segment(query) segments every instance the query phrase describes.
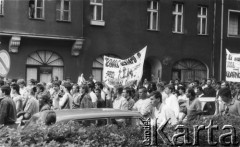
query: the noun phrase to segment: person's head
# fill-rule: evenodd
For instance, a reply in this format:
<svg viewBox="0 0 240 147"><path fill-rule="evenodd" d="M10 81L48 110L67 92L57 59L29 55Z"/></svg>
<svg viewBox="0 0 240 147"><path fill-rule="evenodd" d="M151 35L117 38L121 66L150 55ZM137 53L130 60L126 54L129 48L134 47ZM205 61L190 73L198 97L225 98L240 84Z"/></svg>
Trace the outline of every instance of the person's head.
<svg viewBox="0 0 240 147"><path fill-rule="evenodd" d="M51 110L50 111L46 111L46 113L43 113L44 115L42 119L42 120L46 120L44 121L45 125L47 125L48 126L56 123L57 117L56 116L56 112Z"/></svg>
<svg viewBox="0 0 240 147"><path fill-rule="evenodd" d="M237 84L236 85L236 89L235 87L236 92L238 92L239 94L240 90L240 83L239 83Z"/></svg>
<svg viewBox="0 0 240 147"><path fill-rule="evenodd" d="M213 80L209 79L207 81L207 85L209 88L212 84L212 81Z"/></svg>
<svg viewBox="0 0 240 147"><path fill-rule="evenodd" d="M178 91L180 95L184 94L186 89L185 88L184 86L180 86L178 89Z"/></svg>
<svg viewBox="0 0 240 147"><path fill-rule="evenodd" d="M35 94L37 91L37 90L36 86L35 86L31 88L30 91L30 95L35 96Z"/></svg>
<svg viewBox="0 0 240 147"><path fill-rule="evenodd" d="M198 80L194 80L194 85L192 86L196 87L199 86L199 81Z"/></svg>
<svg viewBox="0 0 240 147"><path fill-rule="evenodd" d="M54 82L53 85L54 92L55 90L56 92L60 90L60 86L59 82Z"/></svg>
<svg viewBox="0 0 240 147"><path fill-rule="evenodd" d="M49 95L45 94L40 94L42 95L38 95L38 97L39 105L42 106L45 104L49 104L48 103L50 99Z"/></svg>
<svg viewBox="0 0 240 147"><path fill-rule="evenodd" d="M74 93L78 93L79 91L79 86L76 84L75 83L72 87L72 92Z"/></svg>
<svg viewBox="0 0 240 147"><path fill-rule="evenodd" d="M121 86L117 87L116 91L117 95L122 95L123 89L123 88L124 87Z"/></svg>
<svg viewBox="0 0 240 147"><path fill-rule="evenodd" d="M11 89L10 86L6 85L4 85L0 87L1 91L0 89L0 97L6 96L10 96Z"/></svg>
<svg viewBox="0 0 240 147"><path fill-rule="evenodd" d="M169 83L169 85L174 85L174 84L173 80L170 80Z"/></svg>
<svg viewBox="0 0 240 147"><path fill-rule="evenodd" d="M88 93L89 91L89 89L87 85L83 85L82 84L81 89L82 94Z"/></svg>
<svg viewBox="0 0 240 147"><path fill-rule="evenodd" d="M157 90L157 88L156 83L152 82L150 82L148 86L147 91L150 93Z"/></svg>
<svg viewBox="0 0 240 147"><path fill-rule="evenodd" d="M217 81L215 87L218 91L221 87L221 82Z"/></svg>
<svg viewBox="0 0 240 147"><path fill-rule="evenodd" d="M196 93L197 95L201 95L203 92L203 90L201 86L198 86L197 89Z"/></svg>
<svg viewBox="0 0 240 147"><path fill-rule="evenodd" d="M101 89L102 91L103 87L103 84L100 82L96 82L95 85L96 90L97 89Z"/></svg>
<svg viewBox="0 0 240 147"><path fill-rule="evenodd" d="M22 88L27 85L26 84L26 83L24 79L20 79L17 81L17 83L21 89Z"/></svg>
<svg viewBox="0 0 240 147"><path fill-rule="evenodd" d="M165 87L164 91L166 94L170 94L174 91L174 87L171 85L165 85Z"/></svg>
<svg viewBox="0 0 240 147"><path fill-rule="evenodd" d="M66 82L63 84L64 88L64 92L70 93L69 92L71 91L72 87L72 85L68 82Z"/></svg>
<svg viewBox="0 0 240 147"><path fill-rule="evenodd" d="M160 83L158 83L157 86L157 91L163 92L164 90L164 85Z"/></svg>
<svg viewBox="0 0 240 147"><path fill-rule="evenodd" d="M96 96L99 98L101 98L101 89L97 88L96 87L95 92Z"/></svg>
<svg viewBox="0 0 240 147"><path fill-rule="evenodd" d="M89 81L88 83L89 91L93 91L95 89L95 85L93 81Z"/></svg>
<svg viewBox="0 0 240 147"><path fill-rule="evenodd" d="M186 94L187 98L189 98L191 100L195 99L196 93L195 95L194 89L190 88L186 90Z"/></svg>
<svg viewBox="0 0 240 147"><path fill-rule="evenodd" d="M178 85L179 83L179 79L175 79L175 85Z"/></svg>
<svg viewBox="0 0 240 147"><path fill-rule="evenodd" d="M229 84L225 81L224 80L221 84L221 88L229 88Z"/></svg>
<svg viewBox="0 0 240 147"><path fill-rule="evenodd" d="M201 84L204 85L206 84L207 80L206 78L203 78Z"/></svg>
<svg viewBox="0 0 240 147"><path fill-rule="evenodd" d="M36 86L38 94L39 92L43 92L45 89L44 85L40 83L39 82Z"/></svg>
<svg viewBox="0 0 240 147"><path fill-rule="evenodd" d="M12 79L11 84L17 84L17 79Z"/></svg>
<svg viewBox="0 0 240 147"><path fill-rule="evenodd" d="M231 99L232 98L231 91L229 88L225 87L226 88L221 88L219 91L219 96L221 97L222 101L227 102L229 102Z"/></svg>
<svg viewBox="0 0 240 147"><path fill-rule="evenodd" d="M128 87L127 87L123 89L122 95L123 97L128 99L129 98L131 97L131 89Z"/></svg>
<svg viewBox="0 0 240 147"><path fill-rule="evenodd" d="M54 76L54 79L52 80L57 81L59 80L58 76Z"/></svg>
<svg viewBox="0 0 240 147"><path fill-rule="evenodd" d="M13 84L11 84L11 90L13 94L20 94L19 91L19 85L15 83Z"/></svg>
<svg viewBox="0 0 240 147"><path fill-rule="evenodd" d="M162 104L162 96L160 92L158 91L154 91L150 96L151 103L153 107L157 107L161 102Z"/></svg>
<svg viewBox="0 0 240 147"><path fill-rule="evenodd" d="M147 89L144 87L140 87L138 91L139 97L139 99L146 99L147 97Z"/></svg>
<svg viewBox="0 0 240 147"><path fill-rule="evenodd" d="M30 79L29 84L31 86L35 86L36 84L36 80L34 79Z"/></svg>

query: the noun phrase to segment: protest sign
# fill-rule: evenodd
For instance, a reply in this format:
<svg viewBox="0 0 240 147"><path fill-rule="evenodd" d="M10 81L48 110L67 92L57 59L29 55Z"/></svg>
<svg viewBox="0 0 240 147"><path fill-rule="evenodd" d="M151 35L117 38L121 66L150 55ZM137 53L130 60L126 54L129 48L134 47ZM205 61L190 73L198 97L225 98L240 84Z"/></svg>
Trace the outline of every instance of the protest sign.
<svg viewBox="0 0 240 147"><path fill-rule="evenodd" d="M226 81L236 82L240 82L240 54L232 53L230 53L226 48Z"/></svg>
<svg viewBox="0 0 240 147"><path fill-rule="evenodd" d="M103 76L103 80L108 86L112 88L116 85L128 86L133 85L137 86L142 77L143 71L143 66L145 58L146 51L147 47L144 47L142 50L130 57L126 59L122 60L121 59L104 56Z"/></svg>

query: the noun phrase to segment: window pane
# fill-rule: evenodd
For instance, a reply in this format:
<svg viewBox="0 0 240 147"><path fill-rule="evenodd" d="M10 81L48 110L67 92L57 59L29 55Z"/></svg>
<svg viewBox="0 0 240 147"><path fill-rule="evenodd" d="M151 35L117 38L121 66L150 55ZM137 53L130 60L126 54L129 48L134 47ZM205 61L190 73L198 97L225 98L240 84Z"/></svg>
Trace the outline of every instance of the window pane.
<svg viewBox="0 0 240 147"><path fill-rule="evenodd" d="M199 18L198 17L197 30L198 34L201 34L200 30L201 24L200 25L201 21L200 23L201 19Z"/></svg>
<svg viewBox="0 0 240 147"><path fill-rule="evenodd" d="M0 14L3 14L3 0L0 0Z"/></svg>
<svg viewBox="0 0 240 147"><path fill-rule="evenodd" d="M148 0L150 1L147 1L147 5L149 9L151 9L151 5L152 1Z"/></svg>
<svg viewBox="0 0 240 147"><path fill-rule="evenodd" d="M147 26L148 24L148 29L151 29L151 12L148 12L148 19Z"/></svg>
<svg viewBox="0 0 240 147"><path fill-rule="evenodd" d="M178 4L178 12L182 12L182 4Z"/></svg>
<svg viewBox="0 0 240 147"><path fill-rule="evenodd" d="M177 12L177 4L173 4L173 12Z"/></svg>
<svg viewBox="0 0 240 147"><path fill-rule="evenodd" d="M70 6L69 1L64 1L64 8L62 9L66 10L70 10L69 9Z"/></svg>
<svg viewBox="0 0 240 147"><path fill-rule="evenodd" d="M198 15L201 15L201 7L198 7Z"/></svg>
<svg viewBox="0 0 240 147"><path fill-rule="evenodd" d="M159 2L153 1L153 9L157 9L158 3Z"/></svg>
<svg viewBox="0 0 240 147"><path fill-rule="evenodd" d="M178 22L177 27L177 32L181 32L181 15L178 15L178 19L177 22L178 20L177 24Z"/></svg>
<svg viewBox="0 0 240 147"><path fill-rule="evenodd" d="M172 31L176 32L176 20L177 16L175 15L174 14L172 18L173 18L172 22L173 21Z"/></svg>
<svg viewBox="0 0 240 147"><path fill-rule="evenodd" d="M97 16L96 20L102 20L101 13L102 6L101 8L101 6L97 6Z"/></svg>
<svg viewBox="0 0 240 147"><path fill-rule="evenodd" d="M206 34L206 19L202 19L202 34Z"/></svg>
<svg viewBox="0 0 240 147"><path fill-rule="evenodd" d="M42 15L42 9L37 9L37 18L43 18Z"/></svg>
<svg viewBox="0 0 240 147"><path fill-rule="evenodd" d="M153 13L153 22L152 20L153 24L153 29L156 30L157 30L157 13Z"/></svg>
<svg viewBox="0 0 240 147"><path fill-rule="evenodd" d="M230 13L229 28L228 33L231 35L238 35L238 15L235 13L230 12L232 13Z"/></svg>
<svg viewBox="0 0 240 147"><path fill-rule="evenodd" d="M94 77L96 81L102 81L102 69L92 69L92 74Z"/></svg>
<svg viewBox="0 0 240 147"><path fill-rule="evenodd" d="M41 0L37 0L37 7L42 7L43 3L43 1Z"/></svg>
<svg viewBox="0 0 240 147"><path fill-rule="evenodd" d="M203 15L207 15L207 8L205 7L203 7Z"/></svg>
<svg viewBox="0 0 240 147"><path fill-rule="evenodd" d="M102 0L96 0L96 3L102 3Z"/></svg>
<svg viewBox="0 0 240 147"><path fill-rule="evenodd" d="M63 20L69 20L69 12L68 11L64 11L63 14Z"/></svg>
<svg viewBox="0 0 240 147"><path fill-rule="evenodd" d="M58 10L60 10L61 1L59 1L61 0L57 1L56 8Z"/></svg>

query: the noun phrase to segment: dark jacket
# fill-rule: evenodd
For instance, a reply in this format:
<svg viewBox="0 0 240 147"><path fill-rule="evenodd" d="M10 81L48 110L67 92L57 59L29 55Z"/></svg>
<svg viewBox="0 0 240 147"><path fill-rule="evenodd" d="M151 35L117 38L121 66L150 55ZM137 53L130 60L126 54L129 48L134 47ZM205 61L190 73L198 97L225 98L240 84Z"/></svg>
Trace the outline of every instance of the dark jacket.
<svg viewBox="0 0 240 147"><path fill-rule="evenodd" d="M1 98L0 99L0 124L8 125L13 124L15 123L16 119L17 112L16 107L14 102L11 98L6 96L7 97Z"/></svg>

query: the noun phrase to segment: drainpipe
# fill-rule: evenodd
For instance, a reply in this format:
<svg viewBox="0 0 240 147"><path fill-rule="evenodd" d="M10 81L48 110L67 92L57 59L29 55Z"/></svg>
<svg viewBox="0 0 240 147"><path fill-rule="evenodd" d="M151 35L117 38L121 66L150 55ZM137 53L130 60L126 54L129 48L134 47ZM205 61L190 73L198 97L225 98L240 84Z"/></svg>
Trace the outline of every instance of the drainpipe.
<svg viewBox="0 0 240 147"><path fill-rule="evenodd" d="M220 77L219 77L221 82L222 78L222 76L223 68L222 70L223 66L222 67L223 62L222 59L223 61L223 24L224 10L224 0L222 0L221 3L221 33L220 48Z"/></svg>
<svg viewBox="0 0 240 147"><path fill-rule="evenodd" d="M215 64L215 44L216 36L215 38L216 34L216 0L214 2L214 8L213 23L213 31L212 29L213 33L213 37L212 35L213 39L212 54L212 74L214 78L215 76L215 68L214 70Z"/></svg>

